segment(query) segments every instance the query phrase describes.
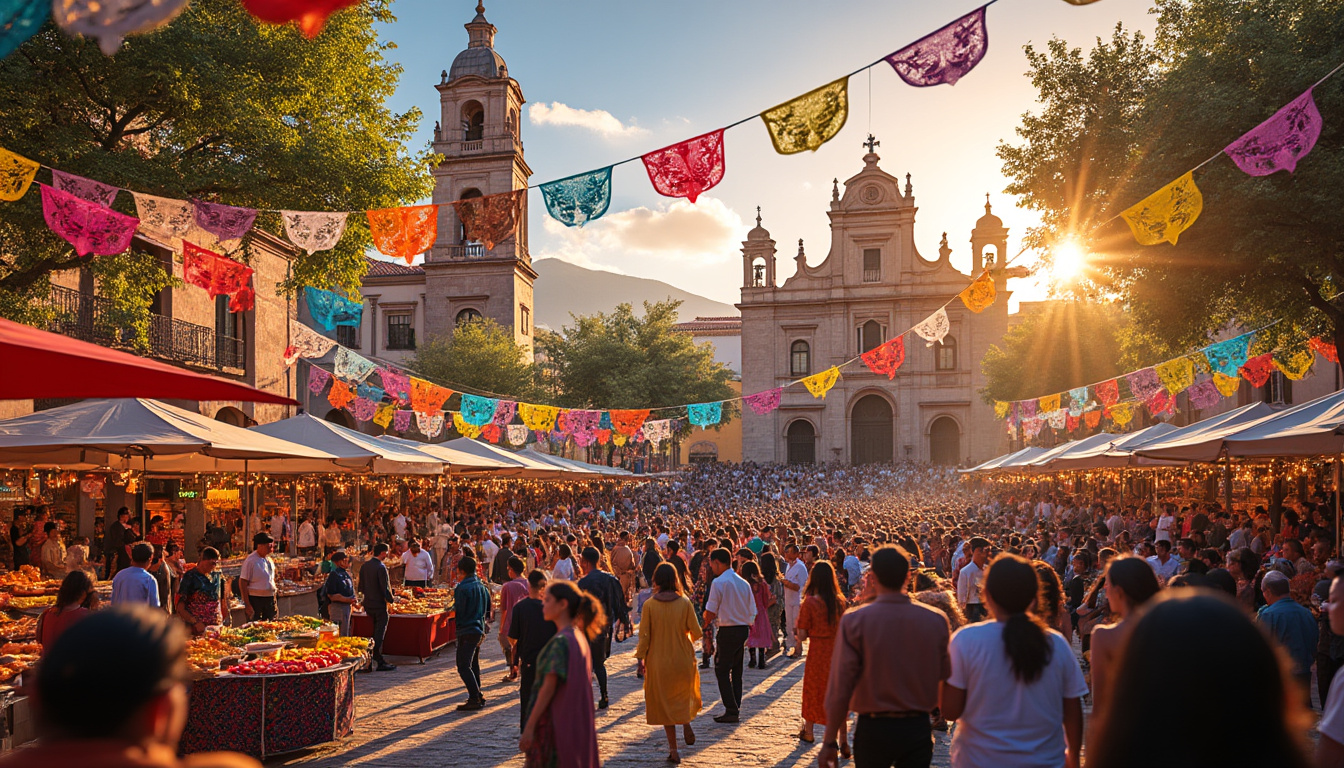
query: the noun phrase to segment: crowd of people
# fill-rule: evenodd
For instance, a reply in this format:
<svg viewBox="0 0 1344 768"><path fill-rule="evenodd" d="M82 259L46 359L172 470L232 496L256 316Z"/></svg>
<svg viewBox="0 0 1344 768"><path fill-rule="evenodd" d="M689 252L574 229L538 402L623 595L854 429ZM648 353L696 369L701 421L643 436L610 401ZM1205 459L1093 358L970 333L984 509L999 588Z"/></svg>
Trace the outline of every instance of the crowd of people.
<svg viewBox="0 0 1344 768"><path fill-rule="evenodd" d="M519 688L519 746L532 766L600 764L595 715L609 705L607 660L614 651L633 654L643 687L645 722L666 734L668 762L679 763L683 746L694 744L702 711L701 672L712 668L721 707L709 728L731 728L772 701L753 701L743 677L748 668L776 675L782 657L804 660L802 695L793 738L820 743L821 767L852 757L858 766L930 765L934 730L952 730L952 765L1080 765L1085 747L1089 765L1344 765L1344 686L1331 686L1344 655L1344 566L1334 557L1333 498L1322 492L1278 506L1224 508L1214 500L1161 500L1124 505L1073 493L972 489L948 469L910 464L862 467L710 464L658 482L548 492L539 484L479 496L455 494L455 505L375 509L370 524L384 532L355 578L345 570L346 553L325 551L333 566L325 589L334 619L359 600L375 619L375 668L395 670L382 656L377 613L394 600L385 563L400 558L409 584L454 588L457 628L456 663L467 694L457 708L470 713L486 706L478 655L492 633ZM1315 756L1307 748L1313 677L1323 713ZM132 573L125 590L149 591L149 582ZM1196 705L1180 705L1177 690L1200 691Z"/></svg>

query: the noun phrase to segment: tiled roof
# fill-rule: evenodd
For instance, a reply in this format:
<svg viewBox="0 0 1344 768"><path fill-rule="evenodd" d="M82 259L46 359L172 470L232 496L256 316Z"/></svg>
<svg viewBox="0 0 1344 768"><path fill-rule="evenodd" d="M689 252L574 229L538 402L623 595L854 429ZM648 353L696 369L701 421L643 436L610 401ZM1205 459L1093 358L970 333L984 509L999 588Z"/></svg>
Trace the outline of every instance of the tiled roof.
<svg viewBox="0 0 1344 768"><path fill-rule="evenodd" d="M742 322L741 317L697 317L692 321L678 323L675 327L676 331L701 334L706 333L731 334L741 334Z"/></svg>
<svg viewBox="0 0 1344 768"><path fill-rule="evenodd" d="M368 265L367 277L398 277L424 274L424 269L419 266L408 266L372 258L366 256L366 261Z"/></svg>

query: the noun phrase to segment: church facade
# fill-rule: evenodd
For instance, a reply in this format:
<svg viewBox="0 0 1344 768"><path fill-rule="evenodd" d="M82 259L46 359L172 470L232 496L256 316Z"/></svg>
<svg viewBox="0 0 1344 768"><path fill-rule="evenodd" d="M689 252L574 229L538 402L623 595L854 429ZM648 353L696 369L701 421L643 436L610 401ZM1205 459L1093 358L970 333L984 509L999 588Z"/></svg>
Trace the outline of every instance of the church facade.
<svg viewBox="0 0 1344 768"><path fill-rule="evenodd" d="M819 265L811 266L799 240L795 274L779 285L776 278L777 245L759 219L742 244L743 286L741 291L743 391L748 394L767 390L844 363L919 323L966 287L973 277L952 267L945 234L937 258L925 259L914 246L915 201L909 174L903 183L880 168L871 138L861 171L833 189L830 205L831 248ZM1008 326L1008 279L1026 272L1002 267L1009 232L987 203L971 235L973 274L989 267L998 293L994 304L979 314L972 313L958 300L947 305L951 329L943 344L929 347L915 334L906 335L906 360L893 379L870 372L860 361L848 366L824 399L814 397L802 386L785 387L779 408L764 416L743 408L743 459L762 462L867 464L909 460L959 466L985 461L1007 450L1006 431L977 392L986 385L978 363L990 345L1000 341Z"/></svg>

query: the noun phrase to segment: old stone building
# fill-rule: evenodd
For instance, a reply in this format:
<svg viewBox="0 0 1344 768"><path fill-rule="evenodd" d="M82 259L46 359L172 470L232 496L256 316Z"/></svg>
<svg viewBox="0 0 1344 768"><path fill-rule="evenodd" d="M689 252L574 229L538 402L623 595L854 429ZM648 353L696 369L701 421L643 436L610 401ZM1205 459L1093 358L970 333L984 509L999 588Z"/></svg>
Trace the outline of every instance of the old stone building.
<svg viewBox="0 0 1344 768"><path fill-rule="evenodd" d="M881 169L871 138L861 171L833 189L829 212L832 240L828 255L817 265L811 266L799 240L795 274L781 285L777 283L776 244L759 219L743 243L743 287L741 291L743 390L747 394L768 390L850 360L922 321L969 284L972 277L952 267L946 234L936 259L925 259L914 246L915 200L909 174L903 182ZM825 399L815 399L802 385L785 388L780 408L764 416L744 409L743 458L748 461L872 463L911 460L956 465L986 460L1002 453L1007 443L1003 427L977 393L985 384L978 364L990 344L1000 341L1009 323L1007 279L1025 272L1002 267L1009 232L987 203L971 235L973 274L990 267L998 293L997 302L977 316L955 300L947 306L951 329L943 344L929 347L913 333L906 336L906 360L893 379L871 373L861 362L849 366Z"/></svg>

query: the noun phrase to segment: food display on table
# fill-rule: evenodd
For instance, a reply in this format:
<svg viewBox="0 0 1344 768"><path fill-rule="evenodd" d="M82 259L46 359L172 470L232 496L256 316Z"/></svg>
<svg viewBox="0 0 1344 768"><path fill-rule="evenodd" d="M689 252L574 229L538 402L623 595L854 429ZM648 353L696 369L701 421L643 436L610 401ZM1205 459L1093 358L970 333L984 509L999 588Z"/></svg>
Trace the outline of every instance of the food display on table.
<svg viewBox="0 0 1344 768"><path fill-rule="evenodd" d="M389 615L405 615L409 614L418 615L444 612L445 608L442 602L422 599L407 599L398 601L387 606Z"/></svg>
<svg viewBox="0 0 1344 768"><path fill-rule="evenodd" d="M317 645L317 650L335 653L347 659L361 658L367 654L372 647L372 639L360 637L336 637L320 641Z"/></svg>
<svg viewBox="0 0 1344 768"><path fill-rule="evenodd" d="M221 660L229 658L238 658L241 654L240 650L215 638L197 638L188 641L187 646L188 663L193 669L203 672L218 672Z"/></svg>
<svg viewBox="0 0 1344 768"><path fill-rule="evenodd" d="M246 662L229 667L226 672L231 675L271 675L302 674L332 667L343 662L343 657L331 651L305 651L303 657L293 657L287 660L283 659L283 651L281 660L257 660Z"/></svg>
<svg viewBox="0 0 1344 768"><path fill-rule="evenodd" d="M8 607L17 610L30 610L44 608L54 605L56 601L56 595L52 595L25 597L14 596L9 602Z"/></svg>
<svg viewBox="0 0 1344 768"><path fill-rule="evenodd" d="M0 684L7 684L28 670L39 661L42 646L36 643L10 643L0 644Z"/></svg>
<svg viewBox="0 0 1344 768"><path fill-rule="evenodd" d="M53 580L45 578L39 569L30 565L22 565L18 570L0 574L0 589L16 596L32 597L46 595L55 595L60 585L60 580Z"/></svg>
<svg viewBox="0 0 1344 768"><path fill-rule="evenodd" d="M0 616L0 637L10 641L33 640L36 636L36 627L37 619L32 617L24 617L16 619Z"/></svg>

